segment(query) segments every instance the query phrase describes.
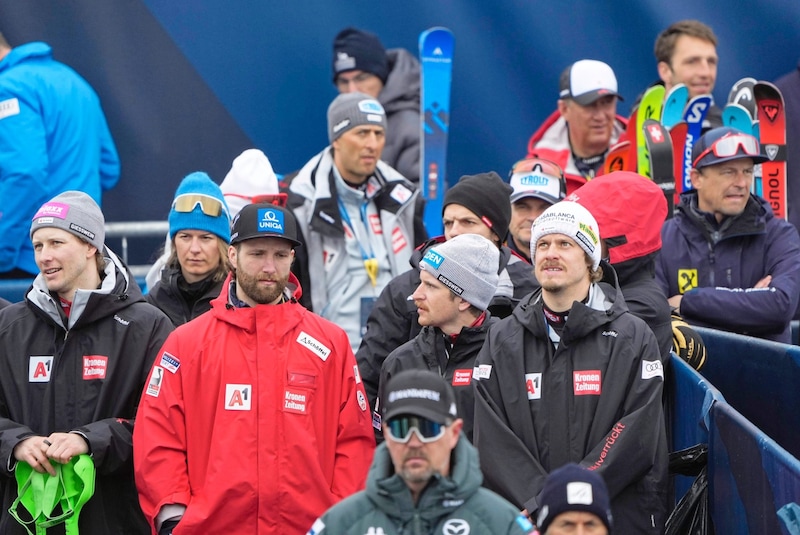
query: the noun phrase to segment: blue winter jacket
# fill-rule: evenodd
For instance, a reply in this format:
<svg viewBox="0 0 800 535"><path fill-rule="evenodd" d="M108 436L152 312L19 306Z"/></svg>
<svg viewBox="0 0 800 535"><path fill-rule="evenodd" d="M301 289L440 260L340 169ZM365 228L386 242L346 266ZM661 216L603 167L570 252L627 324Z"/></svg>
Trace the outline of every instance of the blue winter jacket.
<svg viewBox="0 0 800 535"><path fill-rule="evenodd" d="M677 216L667 221L662 228L663 247L657 262L656 278L667 297L684 294L679 311L690 323L791 344L790 321L800 298L800 238L794 225L775 217L767 201L751 195L742 215L726 219L718 226L713 215L698 211L696 190L682 194ZM772 278L768 288L754 289L755 283L769 274Z"/></svg>
<svg viewBox="0 0 800 535"><path fill-rule="evenodd" d="M0 63L0 218L0 273L17 268L37 274L29 232L31 219L42 204L63 191L77 190L88 193L99 205L102 191L112 188L118 182L120 171L119 158L97 95L88 83L68 66L53 60L50 46L40 41L14 47Z"/></svg>

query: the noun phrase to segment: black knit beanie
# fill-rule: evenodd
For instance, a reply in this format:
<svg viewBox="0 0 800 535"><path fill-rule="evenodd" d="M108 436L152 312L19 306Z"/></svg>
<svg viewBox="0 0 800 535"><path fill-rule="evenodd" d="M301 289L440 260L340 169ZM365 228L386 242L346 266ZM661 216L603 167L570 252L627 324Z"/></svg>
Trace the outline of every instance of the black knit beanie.
<svg viewBox="0 0 800 535"><path fill-rule="evenodd" d="M511 214L510 196L513 190L510 185L504 182L496 172L491 172L462 176L458 182L446 192L443 205L443 213L446 206L450 204L458 204L465 207L477 215L501 240L505 239L510 222Z"/></svg>
<svg viewBox="0 0 800 535"><path fill-rule="evenodd" d="M355 28L346 28L335 37L333 45L333 58L332 65L334 84L339 73L354 70L359 70L373 74L379 78L385 85L389 72L389 68L387 54L377 35Z"/></svg>

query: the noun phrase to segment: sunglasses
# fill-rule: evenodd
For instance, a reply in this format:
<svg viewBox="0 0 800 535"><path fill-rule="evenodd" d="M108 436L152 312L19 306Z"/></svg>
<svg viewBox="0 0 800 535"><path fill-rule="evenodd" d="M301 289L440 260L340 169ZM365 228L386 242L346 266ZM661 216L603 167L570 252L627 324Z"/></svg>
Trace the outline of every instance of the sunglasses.
<svg viewBox="0 0 800 535"><path fill-rule="evenodd" d="M746 156L760 156L758 140L753 136L741 133L743 134L728 134L719 139L708 148L702 152L698 156L693 162L693 166L697 166L698 162L707 155L712 152L718 157L723 158L733 156L737 154L740 147Z"/></svg>
<svg viewBox="0 0 800 535"><path fill-rule="evenodd" d="M422 417L407 415L403 415L391 419L387 421L387 434L393 441L406 444L410 439L412 431L416 433L419 440L423 443L430 443L439 440L444 434L447 426Z"/></svg>
<svg viewBox="0 0 800 535"><path fill-rule="evenodd" d="M177 196L172 205L174 210L181 213L190 213L199 205L201 209L202 213L210 217L217 217L223 212L228 215L225 205L219 200L213 197L201 194L185 194Z"/></svg>
<svg viewBox="0 0 800 535"><path fill-rule="evenodd" d="M509 177L517 173L524 173L536 171L542 174L557 178L562 180L564 176L562 168L554 162L548 160L536 158L530 158L521 160L515 163L510 172Z"/></svg>

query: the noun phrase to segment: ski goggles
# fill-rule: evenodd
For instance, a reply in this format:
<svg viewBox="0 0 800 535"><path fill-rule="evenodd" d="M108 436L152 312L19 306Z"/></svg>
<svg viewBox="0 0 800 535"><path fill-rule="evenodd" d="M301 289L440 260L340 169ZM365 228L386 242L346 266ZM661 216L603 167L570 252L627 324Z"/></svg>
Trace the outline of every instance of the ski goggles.
<svg viewBox="0 0 800 535"><path fill-rule="evenodd" d="M416 433L419 440L423 443L430 443L439 440L445 434L446 425L432 421L426 418L410 415L402 415L389 419L386 423L387 434L393 441L405 444L410 440L412 432Z"/></svg>
<svg viewBox="0 0 800 535"><path fill-rule="evenodd" d="M727 134L711 144L712 145L700 153L693 163L694 168L706 156L712 152L717 158L729 158L738 154L740 148L745 156L760 157L759 144L755 136L742 133L740 134Z"/></svg>
<svg viewBox="0 0 800 535"><path fill-rule="evenodd" d="M202 194L183 194L174 199L172 207L176 212L185 213L191 213L199 205L201 209L202 213L210 217L217 217L223 212L228 215L226 207L220 200L213 197Z"/></svg>
<svg viewBox="0 0 800 535"><path fill-rule="evenodd" d="M554 178L563 179L564 176L563 171L560 166L555 163L548 160L537 158L528 158L516 162L509 173L509 177L510 177L517 173L526 173L535 171Z"/></svg>

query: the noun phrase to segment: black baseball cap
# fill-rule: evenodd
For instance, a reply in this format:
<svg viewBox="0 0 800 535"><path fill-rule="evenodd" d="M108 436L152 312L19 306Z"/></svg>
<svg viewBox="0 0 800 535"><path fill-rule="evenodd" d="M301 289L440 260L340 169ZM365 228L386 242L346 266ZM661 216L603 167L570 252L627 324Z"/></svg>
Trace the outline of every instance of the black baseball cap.
<svg viewBox="0 0 800 535"><path fill-rule="evenodd" d="M253 238L270 237L282 238L292 243L293 247L303 245L298 239L298 232L296 220L291 210L271 203L246 204L235 217L232 224L231 245Z"/></svg>
<svg viewBox="0 0 800 535"><path fill-rule="evenodd" d="M440 374L424 369L414 369L402 371L391 377L387 383L382 402L384 422L401 415L410 415L422 417L437 423L449 425L457 416L457 408L455 395L451 387Z"/></svg>

